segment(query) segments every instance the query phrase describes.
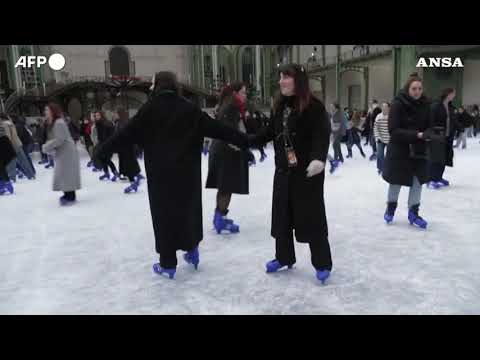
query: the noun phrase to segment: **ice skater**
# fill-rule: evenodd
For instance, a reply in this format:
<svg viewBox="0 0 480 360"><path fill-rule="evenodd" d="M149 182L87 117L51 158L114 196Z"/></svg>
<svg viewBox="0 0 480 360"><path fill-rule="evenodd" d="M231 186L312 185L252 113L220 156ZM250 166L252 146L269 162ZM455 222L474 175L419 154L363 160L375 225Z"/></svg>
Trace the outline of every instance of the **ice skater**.
<svg viewBox="0 0 480 360"><path fill-rule="evenodd" d="M42 151L47 154L54 157L55 163L53 182L53 191L61 191L65 194L59 199L61 206L70 205L76 202L76 191L81 188L80 171L80 163L78 151L64 118L63 112L59 104L51 102L45 108L45 116L52 129L52 134L51 139L42 146Z"/></svg>
<svg viewBox="0 0 480 360"><path fill-rule="evenodd" d="M449 186L450 182L443 178L446 166L453 167L453 162L454 152L453 147L454 135L459 126L454 115L454 109L452 102L456 95L454 88L447 88L443 90L439 100L432 104L432 114L433 124L445 137L444 141L440 144L441 148L438 150L442 152L437 161L433 160L430 161L430 177L428 185L429 188L438 189L445 186Z"/></svg>
<svg viewBox="0 0 480 360"><path fill-rule="evenodd" d="M252 159L253 155L249 149L245 150L220 140L216 140L212 142L209 156L208 169L208 173L206 184L206 189L217 189L216 203L216 207L214 211L213 224L218 234L225 230L231 233L239 233L239 225L232 220L227 218L231 201L232 194L239 194L244 195L249 194L249 163ZM247 133L246 124L246 85L240 82L237 82L228 87L224 88L220 97L222 102L219 107L217 121L243 133Z"/></svg>
<svg viewBox="0 0 480 360"><path fill-rule="evenodd" d="M115 130L112 122L107 119L102 111L95 111L95 126L99 145L100 145L114 135ZM99 166L100 164L95 165L96 168L102 168L104 173L103 175L99 177L99 180L110 180L114 183L119 178L119 174L115 165L112 160L113 152L107 155L110 156L103 158L104 162ZM110 177L109 167L113 175L111 179Z"/></svg>
<svg viewBox="0 0 480 360"><path fill-rule="evenodd" d="M126 176L130 182L130 184L123 192L127 194L137 192L140 185L141 178L139 176L141 172L140 166L138 162L136 154L134 145L130 144L127 144L118 150L119 164L119 173ZM122 107L118 107L116 111L117 120L116 125L116 131L118 132L127 125L129 118L129 113Z"/></svg>
<svg viewBox="0 0 480 360"><path fill-rule="evenodd" d="M382 112L379 114L377 116L374 123L374 134L375 140L377 144L377 171L380 176L383 171L384 162L385 156L385 151L390 139L389 129L388 124L388 119L390 108L390 104L385 101L382 105Z"/></svg>
<svg viewBox="0 0 480 360"><path fill-rule="evenodd" d="M9 177L7 169L7 165L16 158L16 153L14 148L7 134L7 130L5 126L0 122L0 195L10 194L14 194L14 188L11 180Z"/></svg>
<svg viewBox="0 0 480 360"><path fill-rule="evenodd" d="M155 240L155 247L161 261L152 265L155 273L174 279L177 266L176 250L185 250L184 260L196 268L200 262L199 253L199 244L203 238L201 157L204 137L219 139L243 148L248 148L248 137L237 130L211 118L197 106L180 95L176 75L170 72L158 72L152 80L152 96L139 110L137 114L119 131L103 143L98 145L93 157L100 160L108 158L110 153L126 145L139 144L144 150L145 165L147 176L148 193Z"/></svg>
<svg viewBox="0 0 480 360"><path fill-rule="evenodd" d="M389 114L389 123L390 141L388 146L382 175L384 180L389 183L387 206L384 218L387 223L392 223L397 205L401 187L405 186L410 187L408 201L408 220L410 224L425 229L428 223L418 214L421 201L422 185L428 182L429 178L427 159L427 141L432 140L435 136L430 128L431 122L430 104L423 93L422 79L414 72L409 78L405 85L392 102Z"/></svg>
<svg viewBox="0 0 480 360"><path fill-rule="evenodd" d="M296 64L282 65L279 69L280 81L279 79L280 91L275 100L270 125L254 138L252 144L261 145L273 140L275 153L275 170L273 190L272 221L271 234L275 239L276 257L265 265L267 273L273 273L285 267L291 268L296 263L293 231L298 242L309 243L312 263L317 279L323 283L330 275L332 264L324 199L325 164L327 157L331 127L328 115L322 102L314 97L310 90L308 78L304 67Z"/></svg>

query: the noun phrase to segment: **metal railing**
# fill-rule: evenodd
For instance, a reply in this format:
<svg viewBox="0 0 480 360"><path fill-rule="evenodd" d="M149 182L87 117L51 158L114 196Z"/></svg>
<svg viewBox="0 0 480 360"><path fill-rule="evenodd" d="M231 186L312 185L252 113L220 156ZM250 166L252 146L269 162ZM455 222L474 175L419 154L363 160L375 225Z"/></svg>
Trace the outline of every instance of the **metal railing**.
<svg viewBox="0 0 480 360"><path fill-rule="evenodd" d="M341 62L346 61L357 60L359 59L382 54L392 50L393 45L372 45L370 46L362 47L358 47L354 49L347 51L341 53ZM304 65L310 70L320 68L327 66L335 65L337 61L337 56L335 55L325 57L325 65L323 62L322 57L317 54L315 62L310 57Z"/></svg>

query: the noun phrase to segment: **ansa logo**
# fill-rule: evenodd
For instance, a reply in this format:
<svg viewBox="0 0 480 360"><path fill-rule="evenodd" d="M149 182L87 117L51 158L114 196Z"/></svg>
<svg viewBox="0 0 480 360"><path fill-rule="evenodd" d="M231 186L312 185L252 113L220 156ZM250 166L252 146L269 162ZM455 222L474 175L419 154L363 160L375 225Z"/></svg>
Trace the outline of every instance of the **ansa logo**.
<svg viewBox="0 0 480 360"><path fill-rule="evenodd" d="M429 68L436 67L464 67L463 63L459 57L457 57L453 59L448 57L440 58L434 58L430 57L426 59L422 56L418 61L416 67L431 67Z"/></svg>

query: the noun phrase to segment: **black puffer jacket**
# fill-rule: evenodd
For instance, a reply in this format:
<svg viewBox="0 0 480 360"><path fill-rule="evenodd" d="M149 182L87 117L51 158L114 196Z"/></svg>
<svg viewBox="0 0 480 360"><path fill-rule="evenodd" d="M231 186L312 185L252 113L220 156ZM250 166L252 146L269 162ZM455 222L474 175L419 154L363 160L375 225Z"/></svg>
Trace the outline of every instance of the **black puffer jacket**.
<svg viewBox="0 0 480 360"><path fill-rule="evenodd" d="M411 186L413 181L413 177L416 176L421 184L427 183L429 179L427 167L427 145L425 140L418 138L418 133L422 132L431 127L431 114L430 103L425 96L415 100L402 90L393 100L389 114L389 123L390 141L387 150L383 174L384 180L391 184L407 186Z"/></svg>

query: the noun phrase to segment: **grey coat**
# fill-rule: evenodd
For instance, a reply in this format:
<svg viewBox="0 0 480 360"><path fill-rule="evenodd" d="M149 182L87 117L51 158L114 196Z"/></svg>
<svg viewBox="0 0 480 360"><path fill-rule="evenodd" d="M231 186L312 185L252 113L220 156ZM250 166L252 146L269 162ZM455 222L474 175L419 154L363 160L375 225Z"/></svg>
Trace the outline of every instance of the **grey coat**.
<svg viewBox="0 0 480 360"><path fill-rule="evenodd" d="M81 188L80 171L80 164L78 151L69 131L68 127L64 119L61 118L56 120L51 133L52 139L48 141L43 145L42 149L44 153L54 156L55 163L54 170L53 191L63 191L65 192L78 190Z"/></svg>

